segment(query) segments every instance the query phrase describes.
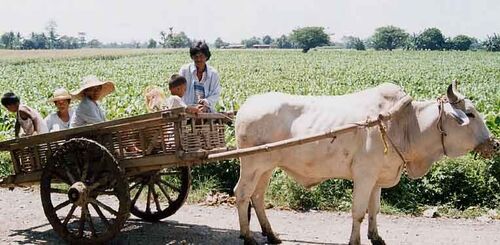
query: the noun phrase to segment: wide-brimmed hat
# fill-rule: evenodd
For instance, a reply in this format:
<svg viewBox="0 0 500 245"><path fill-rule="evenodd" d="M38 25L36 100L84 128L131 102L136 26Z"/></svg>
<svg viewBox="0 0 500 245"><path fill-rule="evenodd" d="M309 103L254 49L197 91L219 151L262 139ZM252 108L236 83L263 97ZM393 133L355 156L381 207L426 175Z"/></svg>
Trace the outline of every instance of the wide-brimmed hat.
<svg viewBox="0 0 500 245"><path fill-rule="evenodd" d="M62 88L58 88L53 92L52 97L47 101L51 102L55 102L55 101L72 99L72 97L71 95L66 89Z"/></svg>
<svg viewBox="0 0 500 245"><path fill-rule="evenodd" d="M80 88L75 91L71 93L71 95L78 99L82 99L83 97L83 91L88 88L99 86L102 86L98 99L99 100L115 90L115 86L113 82L111 81L103 81L99 80L96 76L91 75L82 78L81 84Z"/></svg>

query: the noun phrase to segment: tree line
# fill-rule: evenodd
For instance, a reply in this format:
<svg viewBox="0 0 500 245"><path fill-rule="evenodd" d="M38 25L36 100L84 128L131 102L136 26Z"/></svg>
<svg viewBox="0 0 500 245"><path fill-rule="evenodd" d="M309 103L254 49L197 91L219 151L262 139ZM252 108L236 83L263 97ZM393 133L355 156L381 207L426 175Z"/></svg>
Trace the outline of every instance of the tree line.
<svg viewBox="0 0 500 245"><path fill-rule="evenodd" d="M286 49L298 48L306 52L313 48L321 46L336 46L340 48L363 50L369 49L384 50L404 49L409 50L474 50L483 49L489 51L500 51L500 35L495 33L481 41L473 37L462 35L458 35L454 37L445 37L438 28L428 28L419 33L410 34L401 28L393 26L378 27L372 36L363 40L359 37L349 36L344 37L338 42L332 42L324 27L309 27L297 28L287 35L284 34L276 38L266 35L261 38L255 36L241 41L240 47L250 48L260 45L273 48ZM24 37L18 32L9 31L0 35L0 48L5 49L68 49L91 48L183 48L190 47L195 40L190 39L184 32L174 32L171 26L168 31L160 31L158 39L151 38L146 42L133 41L126 43L103 43L96 39L88 40L85 32L79 32L77 36L60 35L57 31L57 24L53 21L49 21L44 32L38 33L34 32ZM219 37L212 44L217 48L230 47L230 43L224 41Z"/></svg>
<svg viewBox="0 0 500 245"><path fill-rule="evenodd" d="M439 28L425 28L422 32L410 34L401 28L393 26L386 26L377 28L372 36L364 40L357 37L349 36L343 38L343 45L349 49L364 50L368 48L372 48L376 50L392 50L396 49L415 50L458 50L462 51L483 49L489 51L500 51L500 35L495 33L491 35L487 36L485 40L481 41L473 37L465 35L458 35L454 37L445 37Z"/></svg>

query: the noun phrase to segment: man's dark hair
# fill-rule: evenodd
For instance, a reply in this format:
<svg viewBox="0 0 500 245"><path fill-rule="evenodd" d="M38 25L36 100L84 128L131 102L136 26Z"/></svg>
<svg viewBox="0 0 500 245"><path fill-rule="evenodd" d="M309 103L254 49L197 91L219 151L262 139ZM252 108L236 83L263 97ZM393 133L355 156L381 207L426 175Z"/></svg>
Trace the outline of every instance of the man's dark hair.
<svg viewBox="0 0 500 245"><path fill-rule="evenodd" d="M1 104L6 107L9 105L11 105L15 104L20 103L20 101L19 97L12 92L8 92L4 94L1 99Z"/></svg>
<svg viewBox="0 0 500 245"><path fill-rule="evenodd" d="M168 85L169 89L173 89L174 88L182 85L187 83L187 82L186 78L177 74L173 74L175 75L172 75L169 81Z"/></svg>
<svg viewBox="0 0 500 245"><path fill-rule="evenodd" d="M204 42L198 41L195 45L190 48L190 56L191 58L195 56L195 55L199 53L203 53L207 58L207 62L210 59L211 53L210 53L208 45Z"/></svg>

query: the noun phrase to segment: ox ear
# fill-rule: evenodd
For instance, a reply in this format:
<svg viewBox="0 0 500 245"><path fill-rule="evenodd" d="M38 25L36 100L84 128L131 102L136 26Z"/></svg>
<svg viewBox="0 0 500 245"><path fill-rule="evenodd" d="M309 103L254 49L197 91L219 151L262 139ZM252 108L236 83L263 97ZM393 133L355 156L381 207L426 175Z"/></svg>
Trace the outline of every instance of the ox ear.
<svg viewBox="0 0 500 245"><path fill-rule="evenodd" d="M447 114L451 115L460 126L464 126L469 124L470 120L468 116L461 110L457 108L452 107L451 104L447 103L445 104L444 105L444 110Z"/></svg>
<svg viewBox="0 0 500 245"><path fill-rule="evenodd" d="M449 102L453 104L456 103L465 98L465 96L464 96L458 92L457 86L457 82L455 79L448 87L447 91L447 95Z"/></svg>

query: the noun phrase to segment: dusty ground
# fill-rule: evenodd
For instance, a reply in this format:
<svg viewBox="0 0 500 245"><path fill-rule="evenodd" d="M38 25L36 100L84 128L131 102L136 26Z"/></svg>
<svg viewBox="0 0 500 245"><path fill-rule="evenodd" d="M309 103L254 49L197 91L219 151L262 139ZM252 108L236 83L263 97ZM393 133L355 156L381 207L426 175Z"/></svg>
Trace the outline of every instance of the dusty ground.
<svg viewBox="0 0 500 245"><path fill-rule="evenodd" d="M238 223L235 209L228 207L206 207L194 205L185 205L174 215L162 222L153 224L144 222L132 216L121 233L111 244L187 244L234 244L243 244L238 237ZM402 217L379 215L379 232L388 244L500 244L500 221L487 221L458 219ZM59 244L63 243L52 230L43 213L38 190L24 189L16 189L12 191L0 188L0 244ZM288 211L268 210L268 216L275 230L286 244L346 244L350 233L350 227L351 221L348 213L312 212L301 213ZM264 239L260 234L260 230L254 215L251 228L259 242L264 243ZM362 227L362 244L370 244L366 237L367 226L366 221Z"/></svg>

